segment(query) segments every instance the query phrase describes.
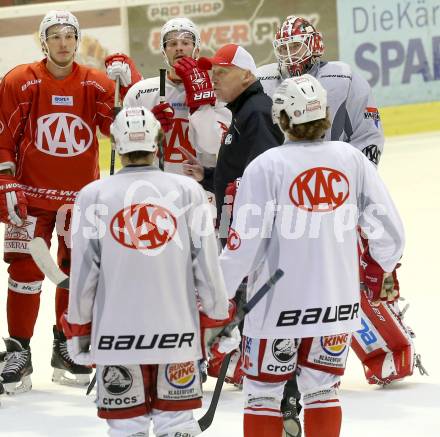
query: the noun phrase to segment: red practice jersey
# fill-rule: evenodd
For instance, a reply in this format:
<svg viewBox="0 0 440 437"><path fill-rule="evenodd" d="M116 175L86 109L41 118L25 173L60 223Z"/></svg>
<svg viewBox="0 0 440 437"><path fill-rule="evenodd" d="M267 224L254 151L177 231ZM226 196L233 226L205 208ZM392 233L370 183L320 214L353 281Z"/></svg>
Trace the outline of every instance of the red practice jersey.
<svg viewBox="0 0 440 437"><path fill-rule="evenodd" d="M74 63L72 72L65 79L57 80L48 72L45 60L36 63L17 66L4 77L0 84L0 163L15 163L17 180L22 185L31 206L56 211L62 204L73 203L76 193L84 186L99 177L97 126L103 134L108 135L112 118L112 109L114 102L114 83L102 72Z"/></svg>

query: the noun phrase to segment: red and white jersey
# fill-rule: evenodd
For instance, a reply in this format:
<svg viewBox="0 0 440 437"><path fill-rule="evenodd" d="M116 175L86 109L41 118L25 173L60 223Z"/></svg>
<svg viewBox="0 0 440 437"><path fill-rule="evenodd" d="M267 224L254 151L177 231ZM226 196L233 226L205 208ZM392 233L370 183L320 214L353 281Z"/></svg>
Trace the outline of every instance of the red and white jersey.
<svg viewBox="0 0 440 437"><path fill-rule="evenodd" d="M31 64L20 65L9 72L0 83L0 169L15 168L15 175L25 191L30 205L49 210L56 210L63 204L72 203L77 192L84 186L99 177L97 127L105 134L109 135L109 127L112 121L112 110L114 98L114 83L100 71L74 63L72 72L65 79L57 80L48 72L45 60Z"/></svg>
<svg viewBox="0 0 440 437"><path fill-rule="evenodd" d="M326 132L325 139L330 140L347 142L361 151L377 166L384 146L384 135L379 112L373 96L371 88L366 80L358 73L352 70L347 63L333 61L316 64L309 73L317 78L327 92L328 104L332 126ZM260 80L266 93L272 97L277 87L282 83L283 79L280 74L278 64L274 63L261 66L257 70L257 76Z"/></svg>
<svg viewBox="0 0 440 437"><path fill-rule="evenodd" d="M216 155L220 147L222 138L226 133L231 121L231 113L222 102L217 102L215 106L203 105L191 115L185 103L186 94L183 84L174 82L167 77L165 87L165 99L175 111L172 129L166 133L166 138L164 162L164 171L169 172L183 174L182 163L186 159L176 147L181 146L197 157L205 166L214 167L216 162ZM131 87L124 99L124 106L142 106L151 109L160 103L159 87L161 78L155 77L140 81Z"/></svg>
<svg viewBox="0 0 440 437"><path fill-rule="evenodd" d="M72 255L68 317L69 323L82 325L92 322L92 352L95 363L104 365L115 364L155 364L193 361L201 357L198 298L206 315L215 319L226 319L228 315L228 303L226 290L218 258L218 251L210 210L204 190L197 182L185 176L165 173L154 167L125 167L113 177L93 182L79 192L75 205L72 222Z"/></svg>
<svg viewBox="0 0 440 437"><path fill-rule="evenodd" d="M221 255L221 264L229 296L233 296L243 278L248 276L248 299L256 292L277 268L282 268L284 275L267 295L246 318L244 332L246 336L256 338L288 338L315 337L353 331L360 328L359 309L359 265L357 247L357 226L359 225L368 238L371 255L387 272L391 272L402 255L404 240L403 226L398 213L375 167L361 152L344 142L315 141L311 142L287 142L283 145L269 150L254 160L245 170L234 204L234 218L227 245Z"/></svg>

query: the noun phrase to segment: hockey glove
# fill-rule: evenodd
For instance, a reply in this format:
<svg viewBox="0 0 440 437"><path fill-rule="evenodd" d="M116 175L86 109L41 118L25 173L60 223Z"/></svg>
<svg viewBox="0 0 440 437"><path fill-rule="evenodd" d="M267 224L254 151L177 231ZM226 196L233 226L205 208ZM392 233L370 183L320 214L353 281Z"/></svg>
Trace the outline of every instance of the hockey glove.
<svg viewBox="0 0 440 437"><path fill-rule="evenodd" d="M115 53L117 54L110 55L105 58L105 63L107 76L114 81L119 75L121 87L120 91L121 93L121 98L124 98L130 87L142 79L142 75L138 72L132 59L126 55L119 53Z"/></svg>
<svg viewBox="0 0 440 437"><path fill-rule="evenodd" d="M186 104L192 113L199 107L203 105L215 105L216 99L215 93L208 72L197 66L197 62L193 59L189 57L185 57L178 60L176 64L173 66L177 75L182 79L186 94Z"/></svg>
<svg viewBox="0 0 440 437"><path fill-rule="evenodd" d="M91 357L90 347L91 333L91 322L83 325L76 324L72 324L67 321L67 315L65 312L61 317L61 322L64 334L67 340L67 348L69 355L73 361L77 364L90 367L94 365L94 363Z"/></svg>
<svg viewBox="0 0 440 437"><path fill-rule="evenodd" d="M226 330L227 325L233 321L236 314L236 305L234 301L230 300L229 303L229 313L227 319L220 320L212 319L204 313L200 311L200 325L201 331L202 351L205 358L211 355L211 349L216 343L217 347L221 336L232 337ZM226 341L225 337L224 342L225 351L228 347L228 342L233 340Z"/></svg>
<svg viewBox="0 0 440 437"><path fill-rule="evenodd" d="M27 205L28 203L25 194L14 176L6 174L0 174L0 222L17 226L22 226L27 216Z"/></svg>
<svg viewBox="0 0 440 437"><path fill-rule="evenodd" d="M392 302L399 298L399 283L397 278L396 269L399 268L401 264L397 264L396 268L393 272L389 273L385 272L382 268L371 256L368 250L363 253L361 260L361 265L364 270L364 283L367 289L366 293L369 300L373 302L382 301Z"/></svg>
<svg viewBox="0 0 440 437"><path fill-rule="evenodd" d="M168 102L164 102L157 105L152 108L151 111L155 117L160 123L162 129L165 133L171 130L173 123L174 111L172 107L170 106Z"/></svg>

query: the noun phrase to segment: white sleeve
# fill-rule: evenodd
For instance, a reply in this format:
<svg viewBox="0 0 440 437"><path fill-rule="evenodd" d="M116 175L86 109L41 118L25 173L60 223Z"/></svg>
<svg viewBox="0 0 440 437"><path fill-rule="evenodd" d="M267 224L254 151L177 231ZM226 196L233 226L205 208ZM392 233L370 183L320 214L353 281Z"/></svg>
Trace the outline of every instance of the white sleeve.
<svg viewBox="0 0 440 437"><path fill-rule="evenodd" d="M197 290L204 313L214 319L220 320L228 317L228 301L226 289L222 273L219 262L217 240L215 234L211 209L205 192L195 181L191 181L194 187L192 191L192 201L188 216L188 222L190 226L191 242L191 253L195 286Z"/></svg>
<svg viewBox="0 0 440 437"><path fill-rule="evenodd" d="M274 223L274 215L266 212L273 210L277 197L275 186L276 175L270 166L271 162L264 153L250 163L242 176L234 203L234 216L227 243L220 256L220 264L222 268L229 297L233 297L243 279L259 267L263 261Z"/></svg>
<svg viewBox="0 0 440 437"><path fill-rule="evenodd" d="M231 112L225 106L218 102L216 106L204 105L198 108L194 113L189 115L189 140L197 152L202 152L212 154L217 154L220 146L223 135L228 129L231 122Z"/></svg>
<svg viewBox="0 0 440 437"><path fill-rule="evenodd" d="M345 140L362 152L377 166L384 146L384 135L379 113L371 88L366 80L357 73L353 71L351 84L347 98L346 105L347 112L352 125L353 132L350 138Z"/></svg>
<svg viewBox="0 0 440 437"><path fill-rule="evenodd" d="M72 217L72 238L70 285L68 312L68 318L69 323L78 324L85 324L92 321L93 306L99 277L100 267L100 249L98 221L95 212L94 206L96 202L88 187L84 188L86 189L81 190L76 199Z"/></svg>
<svg viewBox="0 0 440 437"><path fill-rule="evenodd" d="M360 213L359 224L363 232L367 236L371 257L387 272L392 272L402 256L405 242L403 223L386 187L373 164L368 159L361 155L363 167L363 179L361 183L361 191L359 197L359 209Z"/></svg>

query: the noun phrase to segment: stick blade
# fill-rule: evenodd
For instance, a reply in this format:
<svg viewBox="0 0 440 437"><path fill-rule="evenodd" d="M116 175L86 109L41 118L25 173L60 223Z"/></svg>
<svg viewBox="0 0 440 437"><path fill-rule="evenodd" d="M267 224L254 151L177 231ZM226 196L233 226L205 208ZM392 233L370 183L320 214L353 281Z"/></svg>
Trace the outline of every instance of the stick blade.
<svg viewBox="0 0 440 437"><path fill-rule="evenodd" d="M51 256L49 249L45 241L41 237L37 237L30 241L28 246L32 257L34 261L42 272L55 284L63 288L69 288L69 277L64 273L60 269L56 264Z"/></svg>

